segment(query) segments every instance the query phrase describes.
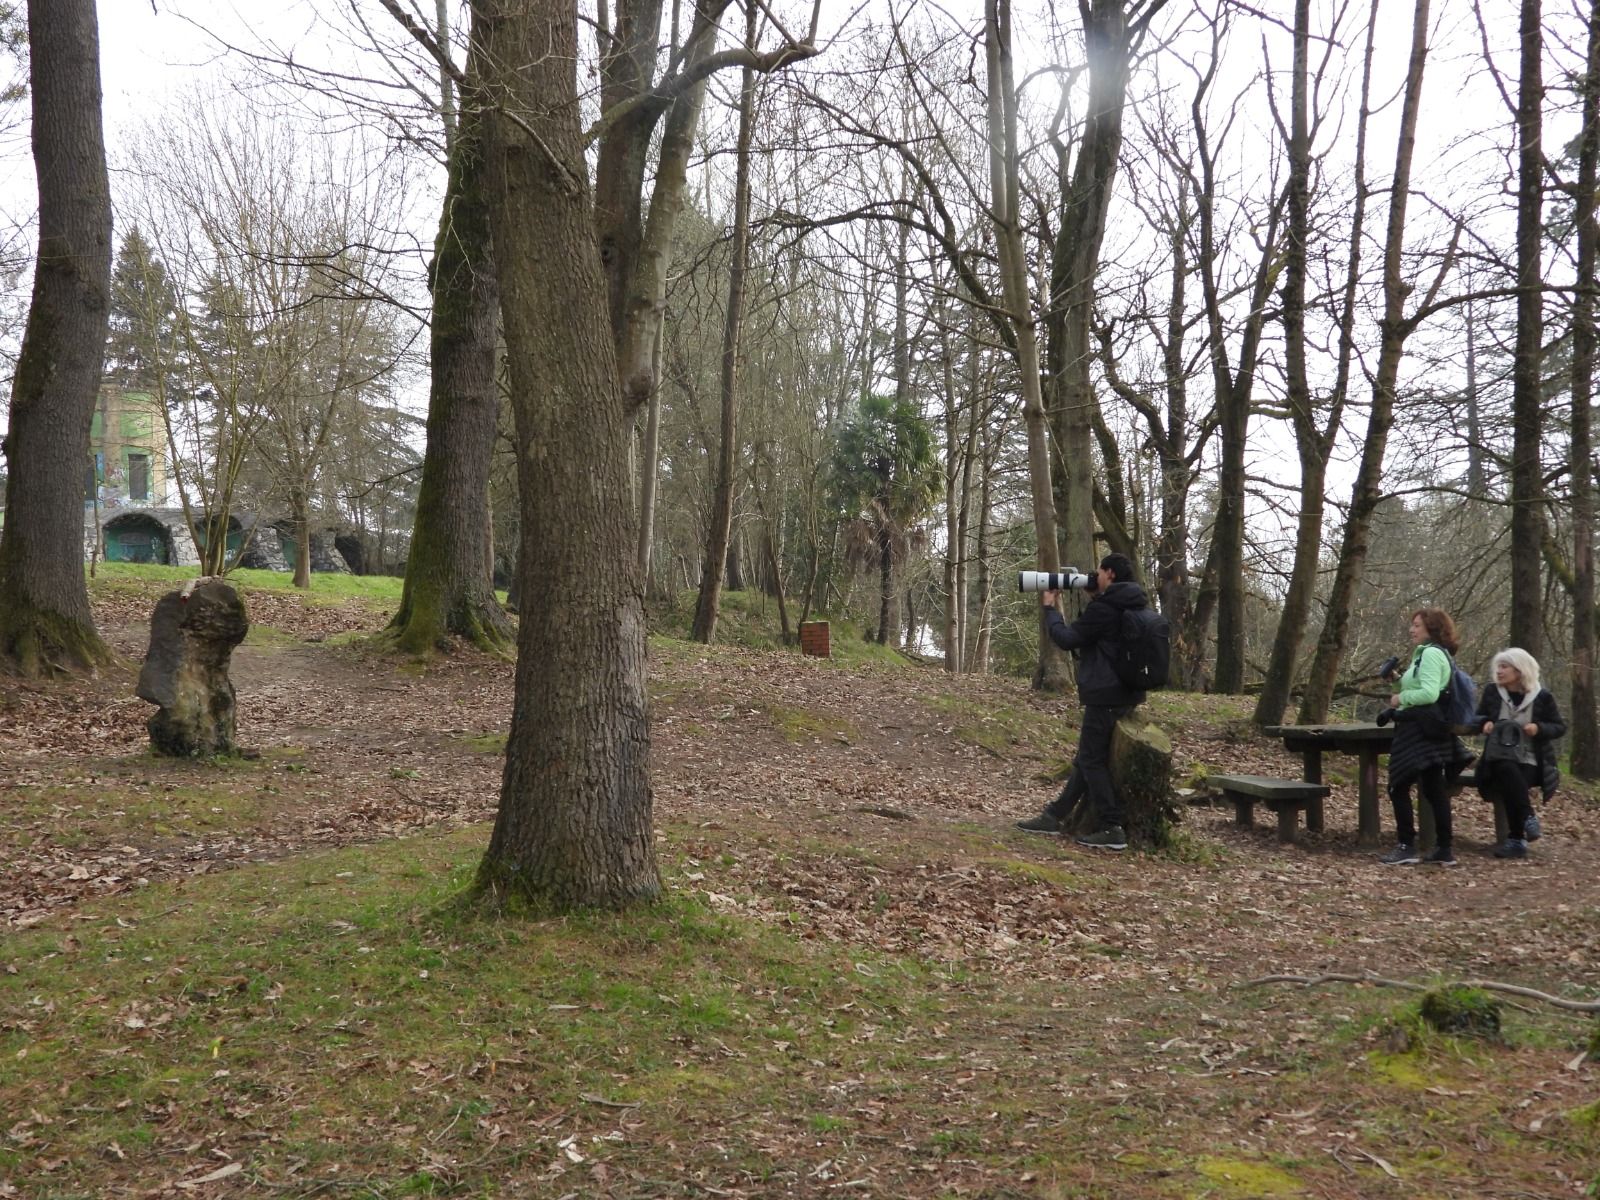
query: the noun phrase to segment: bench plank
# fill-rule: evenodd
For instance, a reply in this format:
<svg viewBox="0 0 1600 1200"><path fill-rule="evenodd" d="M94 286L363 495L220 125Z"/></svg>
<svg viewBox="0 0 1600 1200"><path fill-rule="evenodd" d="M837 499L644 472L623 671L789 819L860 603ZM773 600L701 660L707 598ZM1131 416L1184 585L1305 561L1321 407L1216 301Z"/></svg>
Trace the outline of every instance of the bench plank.
<svg viewBox="0 0 1600 1200"><path fill-rule="evenodd" d="M1207 784L1227 792L1236 792L1266 800L1308 800L1324 798L1330 794L1332 788L1327 784L1250 775L1215 775L1206 777Z"/></svg>
<svg viewBox="0 0 1600 1200"><path fill-rule="evenodd" d="M1253 805L1258 801L1271 807L1276 815L1280 842L1294 842L1299 809L1305 808L1307 830L1320 833L1324 827L1322 800L1331 792L1331 786L1317 782L1298 781L1251 775L1218 775L1207 777L1207 784L1220 790L1234 804L1236 824L1246 827L1254 827Z"/></svg>

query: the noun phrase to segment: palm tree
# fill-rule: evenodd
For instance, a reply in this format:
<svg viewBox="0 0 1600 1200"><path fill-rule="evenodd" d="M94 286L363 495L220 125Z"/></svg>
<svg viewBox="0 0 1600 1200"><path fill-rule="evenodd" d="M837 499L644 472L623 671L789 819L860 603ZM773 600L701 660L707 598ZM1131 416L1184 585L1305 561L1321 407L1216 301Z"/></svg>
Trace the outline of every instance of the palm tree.
<svg viewBox="0 0 1600 1200"><path fill-rule="evenodd" d="M903 557L918 522L929 512L941 487L932 428L912 401L868 394L840 428L830 462L832 490L841 510L849 512L876 546L881 575L881 606L876 641L883 645L889 636L894 561Z"/></svg>

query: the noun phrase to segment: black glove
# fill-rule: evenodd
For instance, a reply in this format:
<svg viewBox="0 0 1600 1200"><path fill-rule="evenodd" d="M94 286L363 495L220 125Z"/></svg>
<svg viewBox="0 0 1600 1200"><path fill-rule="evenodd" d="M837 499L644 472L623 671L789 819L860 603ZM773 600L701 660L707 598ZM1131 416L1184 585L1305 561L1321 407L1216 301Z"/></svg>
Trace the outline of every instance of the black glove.
<svg viewBox="0 0 1600 1200"><path fill-rule="evenodd" d="M1392 706L1385 705L1376 716L1376 723L1380 726L1386 726L1394 720L1396 710Z"/></svg>

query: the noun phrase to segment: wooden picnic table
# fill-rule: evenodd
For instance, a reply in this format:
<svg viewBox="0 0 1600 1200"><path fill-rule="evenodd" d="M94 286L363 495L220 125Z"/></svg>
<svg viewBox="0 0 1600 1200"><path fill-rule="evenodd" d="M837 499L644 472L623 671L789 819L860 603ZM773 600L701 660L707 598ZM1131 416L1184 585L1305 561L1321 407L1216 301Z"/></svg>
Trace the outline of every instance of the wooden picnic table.
<svg viewBox="0 0 1600 1200"><path fill-rule="evenodd" d="M1395 730L1392 723L1380 726L1372 721L1333 724L1268 726L1262 732L1282 740L1286 749L1303 754L1304 778L1309 783L1322 784L1322 754L1328 751L1357 755L1359 769L1358 804L1358 845L1375 846L1381 844L1379 797L1379 757L1388 752L1392 744Z"/></svg>

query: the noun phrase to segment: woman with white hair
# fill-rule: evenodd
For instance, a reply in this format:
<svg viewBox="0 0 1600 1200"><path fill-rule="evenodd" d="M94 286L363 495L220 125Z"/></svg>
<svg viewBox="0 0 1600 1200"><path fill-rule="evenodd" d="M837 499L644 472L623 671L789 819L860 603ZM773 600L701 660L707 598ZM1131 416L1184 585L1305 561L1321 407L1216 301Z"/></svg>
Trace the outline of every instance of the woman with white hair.
<svg viewBox="0 0 1600 1200"><path fill-rule="evenodd" d="M1552 694L1540 684L1540 666L1530 654L1520 648L1508 648L1497 653L1492 660L1493 686L1484 689L1477 709L1486 743L1477 768L1478 788L1487 798L1500 797L1505 806L1508 823L1508 837L1494 848L1495 857L1507 859L1525 858L1532 823L1530 788L1539 784L1547 768L1554 765L1553 742L1565 734L1567 728Z"/></svg>

